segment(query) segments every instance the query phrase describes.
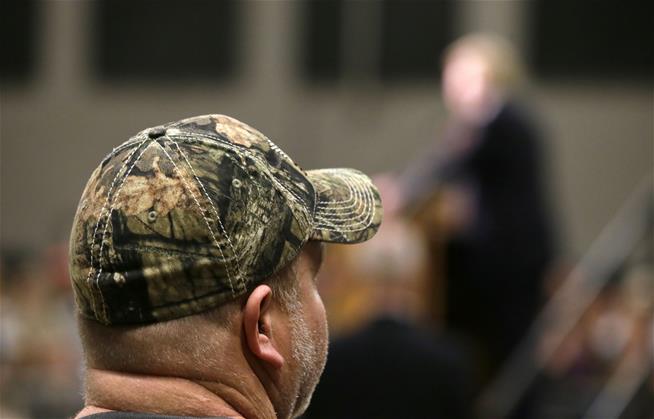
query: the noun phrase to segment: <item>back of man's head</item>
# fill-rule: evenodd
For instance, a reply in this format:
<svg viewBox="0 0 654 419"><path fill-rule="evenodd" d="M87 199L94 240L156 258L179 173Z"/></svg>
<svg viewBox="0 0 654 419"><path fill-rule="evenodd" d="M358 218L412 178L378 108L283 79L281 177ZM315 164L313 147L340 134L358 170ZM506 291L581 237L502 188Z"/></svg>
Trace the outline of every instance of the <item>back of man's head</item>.
<svg viewBox="0 0 654 419"><path fill-rule="evenodd" d="M86 365L93 368L134 373L179 376L198 375L194 378L210 378L220 374L229 366L229 357L237 347L229 347L235 330L240 329L241 311L247 296L246 295L204 312L167 321L145 324L118 326L105 325L89 318L78 316L78 325L84 352ZM265 282L272 290L272 298L281 309L290 314L300 312L302 303L298 300L298 284L293 264Z"/></svg>
<svg viewBox="0 0 654 419"><path fill-rule="evenodd" d="M314 285L323 252L319 242L354 243L365 241L374 235L381 221L381 206L377 190L365 175L352 169L303 170L263 134L237 120L221 115L207 115L146 129L113 150L94 171L81 198L71 234L71 274L79 316L79 324L87 365L87 411L80 414L93 413L93 408L178 415L225 415L289 417L300 413L307 404L323 367L327 342L324 308ZM135 384L141 392L127 390Z"/></svg>

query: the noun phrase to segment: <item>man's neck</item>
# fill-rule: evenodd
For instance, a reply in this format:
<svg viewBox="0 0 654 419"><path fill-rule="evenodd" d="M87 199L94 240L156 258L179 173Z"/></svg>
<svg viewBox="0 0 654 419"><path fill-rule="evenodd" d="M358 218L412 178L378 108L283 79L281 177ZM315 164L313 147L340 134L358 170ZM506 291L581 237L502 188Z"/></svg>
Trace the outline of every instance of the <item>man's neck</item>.
<svg viewBox="0 0 654 419"><path fill-rule="evenodd" d="M266 419L276 417L270 400L266 397L253 397L254 395L222 383L196 381L183 378L132 374L89 368L86 377L86 406L77 414L76 419L96 413L108 411L144 412L176 416L220 416L233 418Z"/></svg>

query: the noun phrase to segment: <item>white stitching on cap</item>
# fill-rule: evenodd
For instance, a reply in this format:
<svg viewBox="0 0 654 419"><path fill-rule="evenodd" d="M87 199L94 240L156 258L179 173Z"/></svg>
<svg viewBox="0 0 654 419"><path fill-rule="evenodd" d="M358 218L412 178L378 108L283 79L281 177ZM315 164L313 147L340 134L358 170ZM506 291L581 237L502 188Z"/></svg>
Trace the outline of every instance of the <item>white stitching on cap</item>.
<svg viewBox="0 0 654 419"><path fill-rule="evenodd" d="M273 184L273 185L277 186L279 192L281 192L283 196L285 192L291 195L284 198L294 201L300 205L308 211L308 209L305 200L301 198L294 192L290 189L281 184L275 177L271 171L269 178ZM245 148L237 148L233 146L226 146L236 152L242 152L244 153L253 160L260 161L261 159L256 157L249 149ZM304 239L306 240L311 234L312 229L307 229ZM292 162L292 159L289 157L275 145L276 148ZM271 142L268 138L264 136L264 137L270 144ZM314 200L314 215L315 213L315 207L316 203ZM307 179L310 184L311 182Z"/></svg>
<svg viewBox="0 0 654 419"><path fill-rule="evenodd" d="M318 214L316 218L317 219L324 223L324 227L319 229L331 231L347 233L355 232L365 230L371 225L374 220L374 200L373 195L369 188L362 194L364 198L364 208L367 211L373 210L368 213L369 219L367 223L363 221L351 224L351 225L362 224L362 227L358 228L350 228L346 229L340 228L331 221L338 221L343 219L341 218L329 218ZM352 186L348 184L348 189ZM358 190L355 194L359 195ZM372 204L370 205L365 205L366 204Z"/></svg>
<svg viewBox="0 0 654 419"><path fill-rule="evenodd" d="M245 287L244 278L236 251L224 226L213 202L210 198L208 193L203 184L200 180L195 171L193 167L189 161L186 155L181 148L177 142L173 139L169 137L169 139L176 147L190 169L192 174L202 190L206 198L209 202L213 212L220 226L222 231L226 238L229 245L232 250L237 270L240 276L241 284L244 289Z"/></svg>
<svg viewBox="0 0 654 419"><path fill-rule="evenodd" d="M205 216L201 206L192 189L183 175L181 171L175 162L165 148L157 141L155 141L156 143L166 155L174 166L179 172L180 176L185 184L188 190L197 206L199 211L205 222L213 240L217 247L222 257L225 262L227 260L223 252L222 248L217 240L209 221L207 217ZM228 279L233 296L236 296L234 289L233 284L229 270L225 264L225 272L227 273Z"/></svg>
<svg viewBox="0 0 654 419"><path fill-rule="evenodd" d="M274 143L267 137L264 135L265 140L267 141L272 150L278 153L287 159L291 161L293 161L289 156Z"/></svg>
<svg viewBox="0 0 654 419"><path fill-rule="evenodd" d="M229 154L225 152L224 156L228 159L233 163L235 167L237 167L254 183L258 182L248 171L247 169L243 167L239 161ZM181 135L174 136L179 139L190 139L195 141L200 139L194 137L190 137ZM259 220L261 221L260 216L248 208L248 212ZM228 196L223 194L224 197L230 200L233 200ZM172 138L167 135L167 138L172 140ZM276 193L280 193L280 192L275 189ZM220 144L223 145L222 141ZM259 192L259 189L256 190Z"/></svg>
<svg viewBox="0 0 654 419"><path fill-rule="evenodd" d="M346 206L341 206L344 208L348 208L352 206L351 202L352 204L356 199L350 188L350 194L348 198L343 200L337 201L324 201L319 203L318 206L319 208L324 207L329 207L333 206L338 207L342 204L349 204ZM337 171L336 176L343 179L348 178L339 173Z"/></svg>
<svg viewBox="0 0 654 419"><path fill-rule="evenodd" d="M143 144L147 139L148 141L148 137L143 131L138 133L126 141L119 145L113 148L111 152L103 159L103 161L107 160L113 157L119 153L123 150L133 145L141 140L136 148Z"/></svg>
<svg viewBox="0 0 654 419"><path fill-rule="evenodd" d="M347 207L327 209L321 214L319 214L319 218L334 219L326 216L340 214L341 216L337 219L341 219L348 214L353 214L359 216L354 219L361 218L368 215L360 213L362 212L354 208L363 206L365 211L370 205L371 201L367 200L370 196L370 190L366 188L365 189L359 184L354 184L346 178L343 178L343 182L349 189L351 194L355 197L354 204ZM365 200L356 199L363 197Z"/></svg>
<svg viewBox="0 0 654 419"><path fill-rule="evenodd" d="M225 152L224 156L234 163L235 167L239 168L253 183L256 183L257 181L248 171L247 169L243 167L241 163L231 155ZM201 140L201 138L198 138L181 135L175 135L174 139L175 138L185 140L192 140L196 142ZM247 211L261 221L260 216L251 210L247 209ZM223 194L224 197L229 200L233 200L228 196ZM273 189L276 193L281 194L277 189ZM171 139L170 134L165 136L169 139ZM220 145L226 145L222 142L220 142ZM212 142L210 142L211 145L216 145ZM203 142L207 142L206 140Z"/></svg>
<svg viewBox="0 0 654 419"><path fill-rule="evenodd" d="M315 172L326 173L335 173L335 176L331 174L331 177L338 177L344 179L351 179L358 178L367 181L367 176L361 174L350 172L352 174L348 176L342 173L341 169L322 169ZM349 205L354 199L352 192L349 197L346 199L338 201L324 201L318 205L322 207L327 206L335 206L339 204L347 203ZM369 183L365 182L363 183Z"/></svg>
<svg viewBox="0 0 654 419"><path fill-rule="evenodd" d="M278 181L271 172L270 178L271 182L283 191L291 195L292 200L299 201L300 204L305 204L305 200L291 190L287 188ZM243 152L249 157L254 160L260 161L261 159L255 155L246 148L242 147L238 147L228 144L223 141L219 141L220 145L221 145L237 153ZM213 145L216 142L209 142L204 139L191 136L184 135L180 135L176 137L179 138L186 139L194 141L207 142ZM288 200L289 198L287 195L286 197Z"/></svg>
<svg viewBox="0 0 654 419"><path fill-rule="evenodd" d="M375 217L371 216L368 222L360 227L356 228L349 228L345 229L340 227L331 221L325 219L321 219L319 225L318 224L319 229L330 230L328 231L345 232L355 232L364 230L368 228L372 223ZM335 221L340 220L338 219L334 219ZM370 213L374 215L374 212Z"/></svg>
<svg viewBox="0 0 654 419"><path fill-rule="evenodd" d="M305 200L300 197L297 193L283 185L277 180L272 172L270 177L273 183L277 186L283 190L287 192L301 204L305 204ZM243 152L251 158L258 160L250 150L246 148L233 148L233 150L237 150ZM278 151L289 160L292 161L287 155L266 137L263 137L269 142L267 143L272 144L271 148Z"/></svg>
<svg viewBox="0 0 654 419"><path fill-rule="evenodd" d="M93 232L93 239L91 245L91 253L89 273L86 280L87 282L90 278L93 265L93 250L92 250L95 245L95 238L97 231L99 227L100 221L106 208L109 203L112 191L119 176L122 169L126 167L125 163L117 172L113 179L109 189L107 193L107 197L104 204L100 211L96 225ZM141 146L146 140L144 139L129 153L125 160L127 162Z"/></svg>
<svg viewBox="0 0 654 419"><path fill-rule="evenodd" d="M314 219L315 221L316 211L318 207L318 203L319 199L318 192L315 186L311 181L309 178L309 183L311 184L314 194L314 198L312 214L311 213L312 219Z"/></svg>
<svg viewBox="0 0 654 419"><path fill-rule="evenodd" d="M109 220L114 209L113 204L118 197L124 185L127 178L133 169L136 164L140 159L143 155L145 151L149 148L150 144L142 149L140 153L131 165L123 177L122 181L113 198L111 206L107 215L107 221L104 226L99 253L99 257L102 258L102 254L104 246L104 241L109 223ZM107 317L106 308L106 303L103 296L102 292L99 286L99 279L103 269L101 263L99 269L95 279L95 285L100 295L102 302L103 313L105 317ZM143 144L146 141L144 140L139 146Z"/></svg>
<svg viewBox="0 0 654 419"><path fill-rule="evenodd" d="M100 210L95 227L93 233L92 237L92 241L90 251L90 264L89 271L87 277L85 281L88 283L92 275L93 268L94 250L95 245L96 241L96 236L99 225L104 213L106 208L109 203L112 191L115 186L115 183L119 176L122 170L127 165L123 164L122 168L119 168L115 175L109 188L105 202ZM125 160L126 163L141 146L146 140L143 140L129 153ZM96 311L95 299L92 295L91 304L92 302L92 309ZM112 149L112 155L116 151Z"/></svg>

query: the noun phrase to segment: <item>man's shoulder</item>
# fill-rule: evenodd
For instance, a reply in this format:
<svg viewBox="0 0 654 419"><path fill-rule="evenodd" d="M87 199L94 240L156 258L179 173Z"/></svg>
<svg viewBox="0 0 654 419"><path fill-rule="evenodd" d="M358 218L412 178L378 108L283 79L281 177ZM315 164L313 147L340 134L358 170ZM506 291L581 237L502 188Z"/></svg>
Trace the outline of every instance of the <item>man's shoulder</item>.
<svg viewBox="0 0 654 419"><path fill-rule="evenodd" d="M127 412L113 411L105 412L97 413L81 417L78 419L230 419L226 417L218 417L214 416L210 417L182 416L160 415L151 413Z"/></svg>

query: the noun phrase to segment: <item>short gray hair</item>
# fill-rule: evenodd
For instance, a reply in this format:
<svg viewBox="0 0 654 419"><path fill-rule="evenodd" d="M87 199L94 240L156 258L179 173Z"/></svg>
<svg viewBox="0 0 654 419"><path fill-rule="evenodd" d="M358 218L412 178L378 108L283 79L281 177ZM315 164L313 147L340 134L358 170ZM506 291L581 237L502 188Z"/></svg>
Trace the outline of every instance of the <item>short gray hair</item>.
<svg viewBox="0 0 654 419"><path fill-rule="evenodd" d="M160 368L170 365L179 365L182 359L197 363L206 364L209 352L213 349L212 345L220 341L220 335L232 327L250 293L211 310L198 314L158 323L144 325L112 326L103 325L96 321L78 316L78 326L87 366L112 370L139 373L155 372L167 373ZM285 313L293 313L302 307L299 298L299 282L297 276L296 259L275 275L263 282L272 288L273 299Z"/></svg>

